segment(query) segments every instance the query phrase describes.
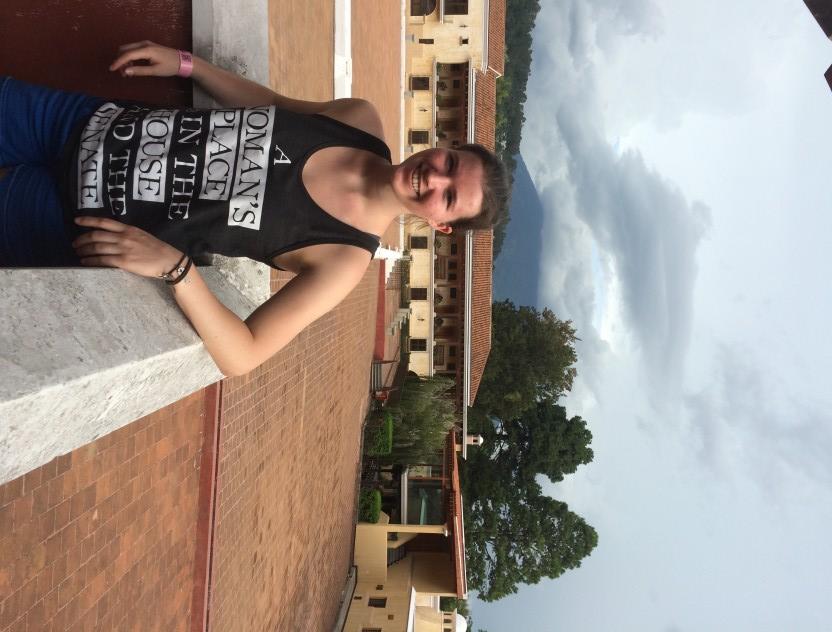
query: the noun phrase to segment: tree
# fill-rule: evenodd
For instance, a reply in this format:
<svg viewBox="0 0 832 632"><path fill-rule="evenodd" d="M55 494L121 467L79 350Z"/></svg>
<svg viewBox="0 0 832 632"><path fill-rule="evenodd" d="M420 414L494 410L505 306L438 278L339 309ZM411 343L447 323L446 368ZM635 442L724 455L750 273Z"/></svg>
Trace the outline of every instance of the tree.
<svg viewBox="0 0 832 632"><path fill-rule="evenodd" d="M478 455L487 455L488 463L481 463L480 467L496 468L515 480L534 480L538 474L546 475L552 482L562 481L565 475L574 473L579 465L590 463L595 455L590 446L592 435L584 419L579 416L567 417L566 410L563 406L541 401L526 411L518 418L504 423L497 419L491 419L491 432L483 432L484 444Z"/></svg>
<svg viewBox="0 0 832 632"><path fill-rule="evenodd" d="M519 583L537 583L543 577L557 577L568 569L577 567L597 544L597 532L579 516L570 511L566 504L544 495L536 477L543 474L554 482L575 471L579 465L591 462L594 456L590 445L592 436L584 420L578 416L568 418L564 407L541 400L517 418L505 422L486 415L477 407L471 410L468 420L480 423L487 418L483 447L470 453L460 467L465 507L465 532L469 583L485 601L495 600L515 592Z"/></svg>
<svg viewBox="0 0 832 632"><path fill-rule="evenodd" d="M465 528L468 583L479 592L479 598L485 601L493 601L517 592L518 584L537 584L543 577L556 578L569 569L579 567L583 558L590 554L597 544L597 532L564 503L544 495L536 483L527 481L523 486L497 499L466 499L466 523Z"/></svg>
<svg viewBox="0 0 832 632"><path fill-rule="evenodd" d="M451 379L440 377L423 378L410 376L404 382L399 403L389 408L394 417L393 448L389 458L394 463L415 463L428 461L434 458L437 452L441 452L449 430L455 423L455 404L448 391L454 385Z"/></svg>
<svg viewBox="0 0 832 632"><path fill-rule="evenodd" d="M499 156L506 166L512 183L516 165L514 157L519 153L524 115L524 106L526 99L526 90L532 58L532 33L540 7L539 0L508 0L506 6L506 22L504 75L497 80L495 145ZM499 218L494 228L494 258L496 259L501 249L509 219L508 208L506 213Z"/></svg>
<svg viewBox="0 0 832 632"><path fill-rule="evenodd" d="M576 372L574 365L577 359L574 347L576 333L571 321L560 321L548 307L541 311L527 306L515 307L511 301L506 300L492 304L492 342L488 362L478 390L476 406L501 419L515 418L538 400L553 402L571 389Z"/></svg>

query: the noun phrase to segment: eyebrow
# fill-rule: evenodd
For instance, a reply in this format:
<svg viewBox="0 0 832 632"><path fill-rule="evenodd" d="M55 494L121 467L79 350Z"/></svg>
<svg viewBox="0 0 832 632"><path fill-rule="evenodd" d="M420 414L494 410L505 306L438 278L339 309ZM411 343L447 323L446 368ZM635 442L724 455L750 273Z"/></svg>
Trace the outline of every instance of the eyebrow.
<svg viewBox="0 0 832 632"><path fill-rule="evenodd" d="M457 161L453 156L452 152L449 149L448 154L446 161L446 169L450 175L452 169L454 170L456 169ZM456 200L456 196L448 192L447 197L448 203L447 201L446 209L449 210L455 204ZM453 202L451 199L453 196Z"/></svg>

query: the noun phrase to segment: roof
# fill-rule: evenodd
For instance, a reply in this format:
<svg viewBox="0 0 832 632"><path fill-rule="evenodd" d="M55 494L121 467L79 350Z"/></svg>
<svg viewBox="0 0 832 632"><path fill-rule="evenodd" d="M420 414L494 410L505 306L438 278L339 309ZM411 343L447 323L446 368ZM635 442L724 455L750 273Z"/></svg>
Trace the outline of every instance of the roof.
<svg viewBox="0 0 832 632"><path fill-rule="evenodd" d="M504 74L505 47L505 26L506 0L489 0L488 7L488 31L487 52L488 68L492 69L500 76Z"/></svg>
<svg viewBox="0 0 832 632"><path fill-rule="evenodd" d="M493 231L474 231L472 240L471 331L465 333L471 337L470 380L470 396L467 405L472 406L475 401L479 385L482 379L491 346L492 282L493 250Z"/></svg>
<svg viewBox="0 0 832 632"><path fill-rule="evenodd" d="M493 151L496 145L495 139L496 129L496 83L497 75L490 70L486 73L475 71L474 119L475 123L474 134L474 142L478 143Z"/></svg>
<svg viewBox="0 0 832 632"><path fill-rule="evenodd" d="M448 498L447 521L450 527L450 537L452 541L451 551L456 587L456 593L458 598L467 598L467 583L465 557L464 524L463 520L461 488L460 484L457 453L456 447L457 439L456 430L450 430L447 438L446 453L449 461L448 466L451 476L451 493Z"/></svg>

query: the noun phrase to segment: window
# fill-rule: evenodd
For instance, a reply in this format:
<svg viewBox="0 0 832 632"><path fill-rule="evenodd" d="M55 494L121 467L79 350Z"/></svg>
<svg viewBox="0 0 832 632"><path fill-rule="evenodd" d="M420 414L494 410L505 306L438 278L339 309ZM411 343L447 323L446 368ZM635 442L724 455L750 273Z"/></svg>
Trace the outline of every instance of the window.
<svg viewBox="0 0 832 632"><path fill-rule="evenodd" d="M432 38L420 38L419 41L420 44L426 44L430 45L434 44L434 39Z"/></svg>
<svg viewBox="0 0 832 632"><path fill-rule="evenodd" d="M394 620L394 616L393 614L389 614L388 616L388 620Z"/></svg>
<svg viewBox="0 0 832 632"><path fill-rule="evenodd" d="M468 0L445 0L445 15L466 15L468 12Z"/></svg>
<svg viewBox="0 0 832 632"><path fill-rule="evenodd" d="M411 0L410 4L411 10L411 16L423 16L430 15L436 8L436 0Z"/></svg>
<svg viewBox="0 0 832 632"><path fill-rule="evenodd" d="M448 268L452 270L456 270L457 266L457 261L451 260L448 263Z"/></svg>
<svg viewBox="0 0 832 632"><path fill-rule="evenodd" d="M450 347L449 345L449 356L451 357L455 357L457 349L455 345L451 345Z"/></svg>
<svg viewBox="0 0 832 632"><path fill-rule="evenodd" d="M413 145L424 144L429 144L429 130L409 130L409 144Z"/></svg>
<svg viewBox="0 0 832 632"><path fill-rule="evenodd" d="M362 627L361 632L383 632L381 628L370 628Z"/></svg>
<svg viewBox="0 0 832 632"><path fill-rule="evenodd" d="M461 81L457 79L453 80L453 88L455 89L459 89L461 86ZM467 39L463 41L466 43L467 43Z"/></svg>
<svg viewBox="0 0 832 632"><path fill-rule="evenodd" d="M360 596L354 596L353 600L361 600L362 598L362 596L358 595Z"/></svg>
<svg viewBox="0 0 832 632"><path fill-rule="evenodd" d="M452 299L456 299L457 297L457 288L450 288L450 298Z"/></svg>
<svg viewBox="0 0 832 632"><path fill-rule="evenodd" d="M410 245L411 249L425 249L428 247L427 240L427 236L410 236Z"/></svg>
<svg viewBox="0 0 832 632"><path fill-rule="evenodd" d="M427 288L411 288L410 292L410 296L411 300L427 300Z"/></svg>
<svg viewBox="0 0 832 632"><path fill-rule="evenodd" d="M430 90L430 77L424 76L411 76L410 89L413 90Z"/></svg>
<svg viewBox="0 0 832 632"><path fill-rule="evenodd" d="M441 345L435 345L434 348L434 366L441 366L445 364L445 346Z"/></svg>
<svg viewBox="0 0 832 632"><path fill-rule="evenodd" d="M450 251L452 255L458 254L457 253L457 243L452 243L451 246Z"/></svg>
<svg viewBox="0 0 832 632"><path fill-rule="evenodd" d="M380 598L373 597L368 600L368 606L378 608L386 608L386 597Z"/></svg>
<svg viewBox="0 0 832 632"><path fill-rule="evenodd" d="M407 523L415 525L438 524L444 524L443 490L441 481L411 478L407 487L408 507Z"/></svg>
<svg viewBox="0 0 832 632"><path fill-rule="evenodd" d="M467 38L460 38L461 45L467 45L469 42L469 38L465 37Z"/></svg>
<svg viewBox="0 0 832 632"><path fill-rule="evenodd" d="M457 280L457 276L456 273L449 273L447 279L450 281L455 281Z"/></svg>
<svg viewBox="0 0 832 632"><path fill-rule="evenodd" d="M384 590L384 586L382 585L377 585L375 589L379 591Z"/></svg>
<svg viewBox="0 0 832 632"><path fill-rule="evenodd" d="M456 366L455 363L448 363L447 366L447 370L450 371L454 371L456 370Z"/></svg>
<svg viewBox="0 0 832 632"><path fill-rule="evenodd" d="M410 352L417 351L426 351L426 339L414 338L410 340Z"/></svg>

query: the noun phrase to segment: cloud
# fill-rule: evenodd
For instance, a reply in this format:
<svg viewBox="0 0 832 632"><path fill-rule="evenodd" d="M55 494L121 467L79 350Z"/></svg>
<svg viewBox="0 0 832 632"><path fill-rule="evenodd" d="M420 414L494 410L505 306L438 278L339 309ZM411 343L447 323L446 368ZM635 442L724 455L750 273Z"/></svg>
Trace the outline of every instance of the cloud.
<svg viewBox="0 0 832 632"><path fill-rule="evenodd" d="M687 421L697 440L694 444L701 459L719 474L730 472L733 468L748 469L763 489L777 490L787 477L796 474L826 485L832 482L832 467L828 458L832 451L832 427L826 414L812 402L788 392L778 377L761 368L763 362L755 352L741 345L725 343L718 347L714 362L713 377L705 387L687 394L684 399Z"/></svg>
<svg viewBox="0 0 832 632"><path fill-rule="evenodd" d="M547 214L541 295L561 314L575 321L583 342L578 350L590 372L603 361L606 347L592 324L597 284L608 282L612 274L620 291L621 311L630 335L643 354L651 391L658 400L679 387L691 328L696 251L709 224L709 212L704 203L688 203L678 188L646 165L638 151L621 152L603 135L603 109L607 106L599 91L598 68L619 40L633 36L649 37L660 31L661 14L650 1L576 1L544 6L538 19L532 75L529 84L522 154L534 174ZM601 250L608 278L606 281L593 273L590 256L593 241Z"/></svg>

